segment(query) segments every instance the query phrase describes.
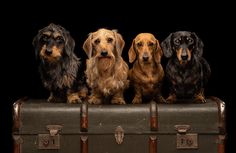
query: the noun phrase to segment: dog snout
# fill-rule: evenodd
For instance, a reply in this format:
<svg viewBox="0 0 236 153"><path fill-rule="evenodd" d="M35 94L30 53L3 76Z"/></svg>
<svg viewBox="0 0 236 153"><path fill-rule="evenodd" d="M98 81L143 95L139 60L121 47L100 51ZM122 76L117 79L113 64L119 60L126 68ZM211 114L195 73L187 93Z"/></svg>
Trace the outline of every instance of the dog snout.
<svg viewBox="0 0 236 153"><path fill-rule="evenodd" d="M104 57L108 55L108 52L105 50L104 49L101 53L101 56L105 56Z"/></svg>
<svg viewBox="0 0 236 153"><path fill-rule="evenodd" d="M188 55L184 55L184 57L182 54L181 59L183 60L187 60L188 59Z"/></svg>
<svg viewBox="0 0 236 153"><path fill-rule="evenodd" d="M143 59L144 61L148 61L149 58L148 54L144 53L143 55Z"/></svg>
<svg viewBox="0 0 236 153"><path fill-rule="evenodd" d="M45 51L46 56L47 55L51 55L52 53L52 49L47 48Z"/></svg>

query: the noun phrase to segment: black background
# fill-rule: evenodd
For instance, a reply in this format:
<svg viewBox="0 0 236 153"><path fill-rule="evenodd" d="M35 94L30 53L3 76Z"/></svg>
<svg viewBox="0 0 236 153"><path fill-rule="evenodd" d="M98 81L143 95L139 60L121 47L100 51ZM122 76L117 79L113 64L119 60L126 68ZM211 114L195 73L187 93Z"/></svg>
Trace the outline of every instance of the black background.
<svg viewBox="0 0 236 153"><path fill-rule="evenodd" d="M230 4L216 4L209 6L203 3L195 3L187 5L171 5L171 3L161 4L157 1L156 4L147 1L138 6L118 3L118 1L111 1L103 4L99 3L89 2L86 4L74 4L66 5L65 3L57 2L51 4L41 1L29 7L18 7L14 9L7 6L10 10L1 13L2 19L1 23L3 27L1 29L2 37L1 41L4 40L1 44L1 89L4 100L1 103L1 129L1 137L2 141L0 149L7 153L12 151L11 129L12 123L12 106L13 102L22 97L27 96L31 98L47 98L48 92L42 87L37 69L37 65L32 44L33 37L37 34L38 30L46 26L51 23L59 24L69 30L76 43L75 51L84 63L87 57L82 49L82 45L89 33L95 31L99 28L117 29L124 39L126 43L123 53L124 60L128 61L127 53L133 39L139 32L152 32L161 43L171 32L182 30L194 31L200 37L204 43L204 56L211 66L212 71L212 75L206 88L206 96L215 96L226 102L227 113L227 152L230 153L236 152L233 142L236 142L236 132L234 107L233 94L235 86L234 76L234 42L235 38L233 23L233 11L229 8ZM167 62L163 56L163 66ZM164 87L164 94L167 87Z"/></svg>

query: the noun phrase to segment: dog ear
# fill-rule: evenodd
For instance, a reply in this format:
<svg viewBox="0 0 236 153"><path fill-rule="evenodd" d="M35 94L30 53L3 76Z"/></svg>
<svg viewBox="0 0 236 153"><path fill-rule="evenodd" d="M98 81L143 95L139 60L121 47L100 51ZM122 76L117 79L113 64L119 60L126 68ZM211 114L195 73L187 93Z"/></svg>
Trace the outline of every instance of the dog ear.
<svg viewBox="0 0 236 153"><path fill-rule="evenodd" d="M66 38L65 46L66 54L70 56L72 56L70 55L74 52L75 42L74 40L68 31L66 31L66 35L64 36L66 36L65 40Z"/></svg>
<svg viewBox="0 0 236 153"><path fill-rule="evenodd" d="M83 44L83 48L86 53L89 59L90 58L92 57L92 33L90 33L88 37Z"/></svg>
<svg viewBox="0 0 236 153"><path fill-rule="evenodd" d="M132 63L134 62L136 58L135 45L135 39L134 39L130 48L128 52L129 62Z"/></svg>
<svg viewBox="0 0 236 153"><path fill-rule="evenodd" d="M38 59L39 53L39 49L38 45L40 37L40 31L38 31L38 33L33 39L32 44L34 48L36 60Z"/></svg>
<svg viewBox="0 0 236 153"><path fill-rule="evenodd" d="M196 40L195 45L193 49L193 53L196 55L198 56L196 57L201 57L203 53L203 49L204 45L201 39L197 36L195 32L192 32L192 34L195 38L195 42Z"/></svg>
<svg viewBox="0 0 236 153"><path fill-rule="evenodd" d="M173 52L172 51L171 42L172 32L161 44L162 49L165 57L168 58L172 56Z"/></svg>
<svg viewBox="0 0 236 153"><path fill-rule="evenodd" d="M154 59L157 64L160 64L161 62L161 58L163 54L163 53L158 40L156 40L156 47L154 53Z"/></svg>
<svg viewBox="0 0 236 153"><path fill-rule="evenodd" d="M121 56L122 54L123 49L125 44L125 42L122 37L121 34L117 33L117 31L116 30L112 30L114 33L116 42L115 43L117 44L115 44L118 55Z"/></svg>
<svg viewBox="0 0 236 153"><path fill-rule="evenodd" d="M34 48L35 52L36 59L38 56L38 50L36 49L37 47L38 39L38 35L36 35L33 39L32 44Z"/></svg>

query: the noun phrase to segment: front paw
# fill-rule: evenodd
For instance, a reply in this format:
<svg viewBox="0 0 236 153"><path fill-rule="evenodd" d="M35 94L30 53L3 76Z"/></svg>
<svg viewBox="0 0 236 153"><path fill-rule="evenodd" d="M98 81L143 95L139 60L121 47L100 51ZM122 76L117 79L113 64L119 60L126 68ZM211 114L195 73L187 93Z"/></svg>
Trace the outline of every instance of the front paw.
<svg viewBox="0 0 236 153"><path fill-rule="evenodd" d="M56 98L53 96L49 96L51 97L48 97L47 101L51 103L52 103L56 102Z"/></svg>
<svg viewBox="0 0 236 153"><path fill-rule="evenodd" d="M174 94L170 94L172 95L169 95L165 102L169 104L172 104L176 102L176 95Z"/></svg>
<svg viewBox="0 0 236 153"><path fill-rule="evenodd" d="M206 103L206 99L205 98L201 96L202 97L199 96L197 97L195 97L194 102L196 103L203 104L201 103Z"/></svg>
<svg viewBox="0 0 236 153"><path fill-rule="evenodd" d="M161 96L157 96L154 100L158 103L167 103L165 99Z"/></svg>
<svg viewBox="0 0 236 153"><path fill-rule="evenodd" d="M126 103L123 98L113 98L111 101L112 104L120 104L118 105L122 104L126 104Z"/></svg>
<svg viewBox="0 0 236 153"><path fill-rule="evenodd" d="M203 91L200 91L200 93L196 94L194 100L195 103L206 103L206 100L204 96Z"/></svg>
<svg viewBox="0 0 236 153"><path fill-rule="evenodd" d="M96 97L94 96L90 96L88 102L90 104L96 104L97 105L102 103L102 102L101 98Z"/></svg>
<svg viewBox="0 0 236 153"><path fill-rule="evenodd" d="M135 97L132 101L132 104L141 104L142 102L142 98Z"/></svg>
<svg viewBox="0 0 236 153"><path fill-rule="evenodd" d="M67 103L71 104L82 103L81 99L79 97L78 93L71 93L73 94L69 94L67 97Z"/></svg>

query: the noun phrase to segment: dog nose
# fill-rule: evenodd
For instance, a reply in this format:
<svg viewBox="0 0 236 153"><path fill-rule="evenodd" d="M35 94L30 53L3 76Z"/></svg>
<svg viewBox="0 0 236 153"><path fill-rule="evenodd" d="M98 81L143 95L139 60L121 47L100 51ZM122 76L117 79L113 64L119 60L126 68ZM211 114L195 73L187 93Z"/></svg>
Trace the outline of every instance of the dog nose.
<svg viewBox="0 0 236 153"><path fill-rule="evenodd" d="M107 51L103 50L101 53L102 56L107 56L108 52L107 54Z"/></svg>
<svg viewBox="0 0 236 153"><path fill-rule="evenodd" d="M51 55L52 54L52 50L50 49L46 49L45 54L47 55Z"/></svg>
<svg viewBox="0 0 236 153"><path fill-rule="evenodd" d="M187 54L186 56L181 56L182 61L183 60L187 60L188 58Z"/></svg>
<svg viewBox="0 0 236 153"><path fill-rule="evenodd" d="M149 57L148 55L143 55L143 60L146 61L150 58Z"/></svg>

